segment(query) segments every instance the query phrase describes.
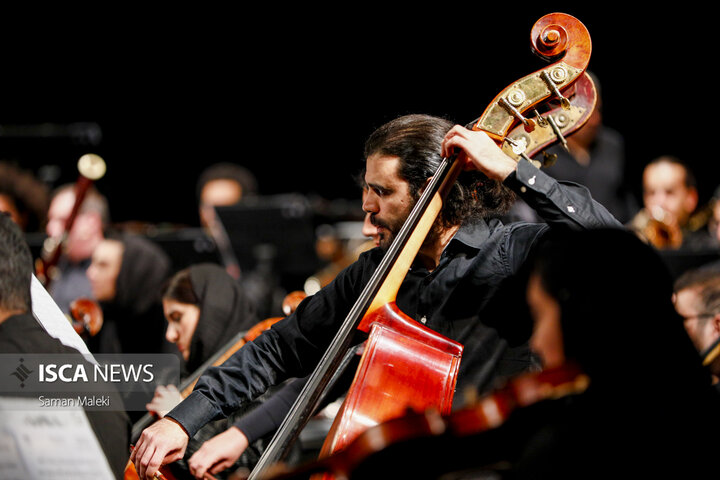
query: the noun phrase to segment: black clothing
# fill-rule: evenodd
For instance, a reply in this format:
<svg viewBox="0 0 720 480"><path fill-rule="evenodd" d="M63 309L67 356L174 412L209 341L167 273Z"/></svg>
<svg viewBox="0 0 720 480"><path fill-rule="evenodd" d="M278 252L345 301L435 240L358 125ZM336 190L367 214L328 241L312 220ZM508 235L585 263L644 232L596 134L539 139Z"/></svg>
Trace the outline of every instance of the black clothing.
<svg viewBox="0 0 720 480"><path fill-rule="evenodd" d="M302 379L293 379L266 400L263 405L257 408L245 415L240 416L233 424L241 430L251 444L255 441L277 430L286 416L307 381L310 377L306 377Z"/></svg>
<svg viewBox="0 0 720 480"><path fill-rule="evenodd" d="M200 316L190 344L188 361L184 365L183 380L191 375L239 333L249 329L258 323L252 303L248 299L242 284L235 280L219 264L203 263L188 267L192 289L199 302ZM183 459L168 466L177 478L192 478L187 467L187 461L202 445L206 441L228 428L228 421L222 420L206 424L190 441ZM239 467L254 465L260 457L264 444L260 441L247 449L233 467L216 476L221 479ZM257 401L234 413L231 420L240 417L247 410L256 406Z"/></svg>
<svg viewBox="0 0 720 480"><path fill-rule="evenodd" d="M118 239L123 245L122 263L116 282L116 294L113 300L99 302L103 312L103 325L99 333L86 341L91 352L104 354L119 353L166 353L177 350L165 340L165 324L160 297L161 286L170 275L170 259L156 244L142 237L131 235L122 235Z"/></svg>
<svg viewBox="0 0 720 480"><path fill-rule="evenodd" d="M81 298L86 298L93 299L93 294L86 272L91 262L89 258L78 263L72 263L62 256L57 265L57 276L53 278L48 288L48 292L55 301L64 314L70 313L70 304L75 300Z"/></svg>
<svg viewBox="0 0 720 480"><path fill-rule="evenodd" d="M718 441L707 441L718 426L717 409L719 397L709 390L702 398L692 397L674 404L657 396L619 390L598 394L589 390L585 393L543 401L512 412L506 422L497 428L468 435L458 435L451 429L437 436L420 436L391 444L363 460L348 477L354 480L388 478L440 479L446 478L485 478L499 480L521 479L636 478L707 478L716 475L715 459ZM418 461L418 459L442 459L442 461Z"/></svg>
<svg viewBox="0 0 720 480"><path fill-rule="evenodd" d="M462 226L444 252L437 268L432 272L413 264L398 293L396 303L401 310L430 328L465 345L458 387L473 386L483 391L492 388L497 379L527 370L536 364L527 344L531 328L524 301L524 288L515 288L524 261L537 241L550 227L589 228L603 226L622 227L602 206L592 201L586 188L573 184L561 184L522 159L505 183L545 217L548 224L532 224L518 223L507 226L496 220ZM228 415L245 403L261 394L269 387L291 377L302 377L311 372L336 332L338 323L344 319L379 264L384 252L377 248L361 254L360 259L340 273L332 283L300 304L294 313L241 349L221 367L209 369L198 382L192 394L167 415L179 421L192 436L203 424L213 419Z"/></svg>
<svg viewBox="0 0 720 480"><path fill-rule="evenodd" d="M38 354L42 353L51 354L81 354L76 350L67 346L49 335L31 314L23 314L10 317L0 324L0 353L7 354L21 353L30 354ZM109 464L116 478L122 479L130 453L130 429L131 425L127 415L123 410L103 410L87 409L85 413L107 458ZM112 400L112 404L116 406L122 400L116 395Z"/></svg>
<svg viewBox="0 0 720 480"><path fill-rule="evenodd" d="M200 301L200 317L191 341L189 358L185 369L192 373L229 341L240 332L248 330L258 323L253 307L240 283L232 278L219 264L197 264L189 267L192 289Z"/></svg>
<svg viewBox="0 0 720 480"><path fill-rule="evenodd" d="M383 478L393 478L393 466L406 466L403 478L439 478L443 473L485 469L494 473L479 478L704 478L716 476L716 457L720 442L716 433L720 427L720 398L672 302L672 279L657 252L630 232L617 229L598 229L547 235L531 263L542 292L555 301L546 309L536 301L539 338L548 338L548 323L558 326L556 341L561 341L564 360L580 368L590 382L586 390L557 399L552 394L566 393L567 388L551 392L540 389L541 401L516 410L497 428L458 436L452 427L438 437L418 439L384 450L349 478L379 478L368 474L378 465L384 465ZM458 428L477 424L458 414ZM412 463L416 458L443 458L442 462ZM551 351L546 342L538 341L542 351ZM533 395L519 394L520 398L533 399ZM493 409L485 408L480 411L491 414Z"/></svg>
<svg viewBox="0 0 720 480"><path fill-rule="evenodd" d="M628 170L626 166L624 140L617 131L604 127L600 127L595 140L589 149L590 159L588 165L582 165L566 150L560 146L555 146L548 148L547 153L557 155L557 159L553 165L543 168L547 174L559 180L572 182L580 184L588 188L594 200L604 206L619 221L624 224L630 220L639 207L627 178Z"/></svg>

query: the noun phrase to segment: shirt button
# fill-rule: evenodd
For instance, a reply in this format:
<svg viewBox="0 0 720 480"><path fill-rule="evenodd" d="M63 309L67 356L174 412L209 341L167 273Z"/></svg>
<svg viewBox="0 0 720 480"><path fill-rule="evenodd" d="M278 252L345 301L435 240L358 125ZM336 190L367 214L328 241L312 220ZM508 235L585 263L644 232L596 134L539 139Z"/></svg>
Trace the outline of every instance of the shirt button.
<svg viewBox="0 0 720 480"><path fill-rule="evenodd" d="M423 316L420 320L420 321L422 324L426 324L427 320L426 316Z"/></svg>
<svg viewBox="0 0 720 480"><path fill-rule="evenodd" d="M575 213L575 208L573 206L569 205L567 207L567 211L570 213Z"/></svg>

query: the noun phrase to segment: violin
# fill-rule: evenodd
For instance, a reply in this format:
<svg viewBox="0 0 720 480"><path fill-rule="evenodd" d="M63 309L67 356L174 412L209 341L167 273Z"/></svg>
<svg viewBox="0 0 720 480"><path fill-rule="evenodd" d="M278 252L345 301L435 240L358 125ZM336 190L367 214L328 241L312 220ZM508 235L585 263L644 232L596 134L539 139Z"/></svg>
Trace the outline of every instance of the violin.
<svg viewBox="0 0 720 480"><path fill-rule="evenodd" d="M103 323L103 313L98 303L88 298L81 297L71 302L70 306L70 312L71 322L74 329L83 339L94 336L101 330Z"/></svg>
<svg viewBox="0 0 720 480"><path fill-rule="evenodd" d="M343 360L356 329L369 334L354 382L337 416L321 452L321 457L329 458L351 445L368 427L404 415L409 408L421 413L435 408L442 415L449 414L463 346L426 328L400 311L395 303L396 294L415 257L441 210L445 196L456 180L463 166L452 155L442 161L345 320L278 431L268 446L249 478L261 478L279 462L317 407L324 392ZM585 73L591 50L590 34L580 21L567 14L553 13L543 17L532 27L531 40L535 53L552 62L549 66L518 80L500 92L479 118L468 125L470 129L483 131L500 146L507 155L516 160L525 159L540 167L553 161L548 155L542 161L531 158L549 145L559 142L567 147L566 137L579 129L587 120L595 107L597 96L592 79Z"/></svg>
<svg viewBox="0 0 720 480"><path fill-rule="evenodd" d="M44 242L40 257L35 263L36 276L47 290L55 274L55 268L61 256L70 231L80 210L81 206L92 183L103 177L106 171L105 161L99 156L95 154L84 154L78 161L77 166L79 173L75 186L75 200L71 212L65 222L62 234L57 237L48 237Z"/></svg>
<svg viewBox="0 0 720 480"><path fill-rule="evenodd" d="M443 415L435 408L420 412L410 411L404 415L369 428L344 449L330 456L289 469L279 466L265 479L270 480L290 480L320 474L330 474L337 478L351 478L354 471L376 461L379 465L381 461L375 458L384 450L410 440L419 440L448 435L459 438L487 431L503 424L515 410L543 401L581 393L586 390L591 380L576 364L568 363L555 368L519 375L507 381L505 385L452 413Z"/></svg>

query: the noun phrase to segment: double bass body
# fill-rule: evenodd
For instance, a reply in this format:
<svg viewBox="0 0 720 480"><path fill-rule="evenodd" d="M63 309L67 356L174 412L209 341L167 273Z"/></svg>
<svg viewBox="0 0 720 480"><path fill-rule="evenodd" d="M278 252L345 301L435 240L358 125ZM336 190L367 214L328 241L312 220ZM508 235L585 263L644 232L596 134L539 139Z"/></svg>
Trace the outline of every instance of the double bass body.
<svg viewBox="0 0 720 480"><path fill-rule="evenodd" d="M345 447L367 428L388 419L401 416L408 410L423 411L431 407L437 408L444 413L450 412L463 346L427 328L405 315L393 302L377 310L368 318L371 327L353 383L334 422L320 455L326 456Z"/></svg>

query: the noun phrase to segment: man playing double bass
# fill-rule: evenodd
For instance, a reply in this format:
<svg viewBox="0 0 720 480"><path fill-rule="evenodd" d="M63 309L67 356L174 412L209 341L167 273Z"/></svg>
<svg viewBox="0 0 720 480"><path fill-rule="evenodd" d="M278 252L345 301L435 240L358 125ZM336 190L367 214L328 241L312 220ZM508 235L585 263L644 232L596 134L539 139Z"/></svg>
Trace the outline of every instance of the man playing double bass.
<svg viewBox="0 0 720 480"><path fill-rule="evenodd" d="M517 162L505 154L483 131L472 131L439 118L422 115L408 115L391 121L374 132L365 145L367 197L362 205L378 228L380 246L367 252L337 276L332 283L302 303L294 313L242 349L221 367L209 369L197 384L193 393L161 420L144 431L131 456L142 478L151 478L161 465L181 458L189 438L207 421L222 417L286 378L307 376L317 364L338 327L352 307L443 157L456 151L464 169L448 193L440 213L420 249L398 292L396 303L403 312L432 329L465 345L458 381L458 391L469 385L481 392L494 388L496 381L533 367L534 358L527 344L532 324L524 303L523 264L536 243L550 228L588 228L621 225L581 185L559 183L525 160ZM496 218L509 208L516 194L534 208L548 223L517 223L504 225ZM194 471L199 478L205 471Z"/></svg>

